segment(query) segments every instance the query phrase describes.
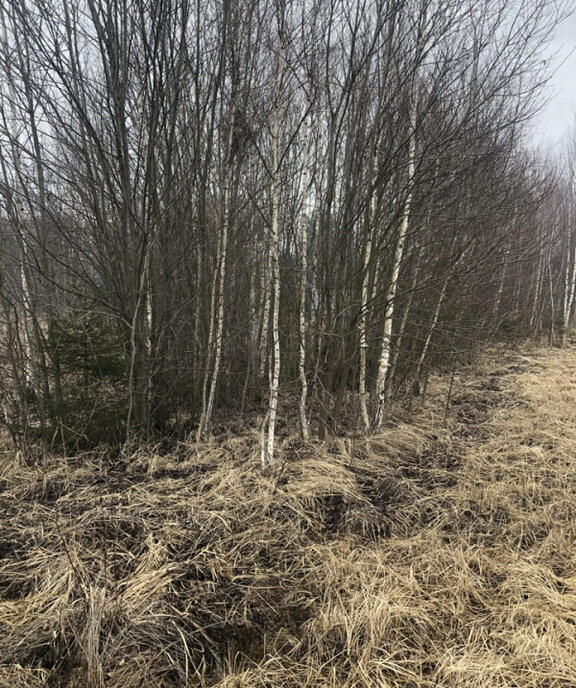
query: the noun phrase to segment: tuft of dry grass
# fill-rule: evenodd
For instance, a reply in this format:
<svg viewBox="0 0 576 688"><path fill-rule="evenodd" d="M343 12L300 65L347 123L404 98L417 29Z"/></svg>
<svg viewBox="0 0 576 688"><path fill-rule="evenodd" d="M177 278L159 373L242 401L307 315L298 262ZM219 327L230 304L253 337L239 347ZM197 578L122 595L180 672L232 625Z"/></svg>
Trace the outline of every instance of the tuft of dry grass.
<svg viewBox="0 0 576 688"><path fill-rule="evenodd" d="M96 453L27 466L5 453L0 463L0 687L122 688L207 686L227 688L574 688L576 681L576 352L569 350L544 350L489 358L474 370L457 372L446 424L443 420L449 379L433 379L427 399L414 409L411 420L367 439L337 438L321 443L284 438L274 471L260 472L257 438L249 435L177 447L167 456L148 446L109 463Z"/></svg>

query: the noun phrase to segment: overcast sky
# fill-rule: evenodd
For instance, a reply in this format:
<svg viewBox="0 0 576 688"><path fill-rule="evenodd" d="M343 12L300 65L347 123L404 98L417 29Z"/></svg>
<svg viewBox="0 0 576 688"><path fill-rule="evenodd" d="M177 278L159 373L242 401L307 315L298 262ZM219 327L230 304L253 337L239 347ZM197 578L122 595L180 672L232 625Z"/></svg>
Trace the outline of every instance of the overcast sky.
<svg viewBox="0 0 576 688"><path fill-rule="evenodd" d="M571 131L574 127L576 122L576 13L564 21L557 29L555 38L551 43L548 51L550 55L556 54L554 60L559 66L550 83L549 95L550 101L535 121L534 132L534 139L536 144L548 148L560 149L562 141Z"/></svg>

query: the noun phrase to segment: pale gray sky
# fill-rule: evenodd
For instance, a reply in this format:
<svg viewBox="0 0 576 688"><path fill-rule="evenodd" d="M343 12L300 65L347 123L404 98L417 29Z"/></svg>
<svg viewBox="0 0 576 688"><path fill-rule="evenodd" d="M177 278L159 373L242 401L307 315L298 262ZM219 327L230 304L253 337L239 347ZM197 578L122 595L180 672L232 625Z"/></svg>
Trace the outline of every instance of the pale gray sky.
<svg viewBox="0 0 576 688"><path fill-rule="evenodd" d="M549 94L550 101L536 119L534 125L534 134L535 143L547 149L556 149L575 127L576 123L576 12L558 26L555 39L551 43L548 50L549 55L557 54L553 61L559 66L550 83Z"/></svg>

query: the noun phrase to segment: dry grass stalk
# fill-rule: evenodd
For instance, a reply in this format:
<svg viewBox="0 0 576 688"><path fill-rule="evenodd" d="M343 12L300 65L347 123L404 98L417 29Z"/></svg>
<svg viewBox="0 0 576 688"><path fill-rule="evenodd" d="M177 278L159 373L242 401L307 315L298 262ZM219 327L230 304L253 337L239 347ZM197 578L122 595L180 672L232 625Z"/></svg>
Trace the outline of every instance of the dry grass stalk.
<svg viewBox="0 0 576 688"><path fill-rule="evenodd" d="M511 354L456 376L448 426L441 425L447 380L433 380L426 402L414 411L412 420L364 441L341 438L323 444L287 438L279 449L277 469L264 475L259 469L257 438L246 436L179 448L168 456L144 448L108 466L97 454L53 461L31 468L4 457L0 466L2 519L0 546L0 687L118 688L208 686L223 688L512 688L573 688L576 684L576 387L576 355L571 351L540 351L522 356Z"/></svg>

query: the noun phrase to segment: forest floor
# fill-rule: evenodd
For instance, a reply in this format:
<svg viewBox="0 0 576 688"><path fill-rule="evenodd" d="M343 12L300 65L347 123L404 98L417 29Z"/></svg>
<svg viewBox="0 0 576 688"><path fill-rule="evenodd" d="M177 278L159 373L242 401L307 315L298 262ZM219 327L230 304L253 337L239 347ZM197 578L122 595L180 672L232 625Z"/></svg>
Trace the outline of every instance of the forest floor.
<svg viewBox="0 0 576 688"><path fill-rule="evenodd" d="M445 413L450 376L433 378L425 400L418 399L406 421L371 438L304 443L291 437L282 441L275 470L265 475L258 468L258 435L224 438L199 446L183 443L164 453L160 447L142 449L111 462L95 452L66 459L46 459L34 467L7 450L0 459L0 687L125 688L207 686L223 688L572 688L576 687L576 350L546 350L494 352L472 369L457 371Z"/></svg>

